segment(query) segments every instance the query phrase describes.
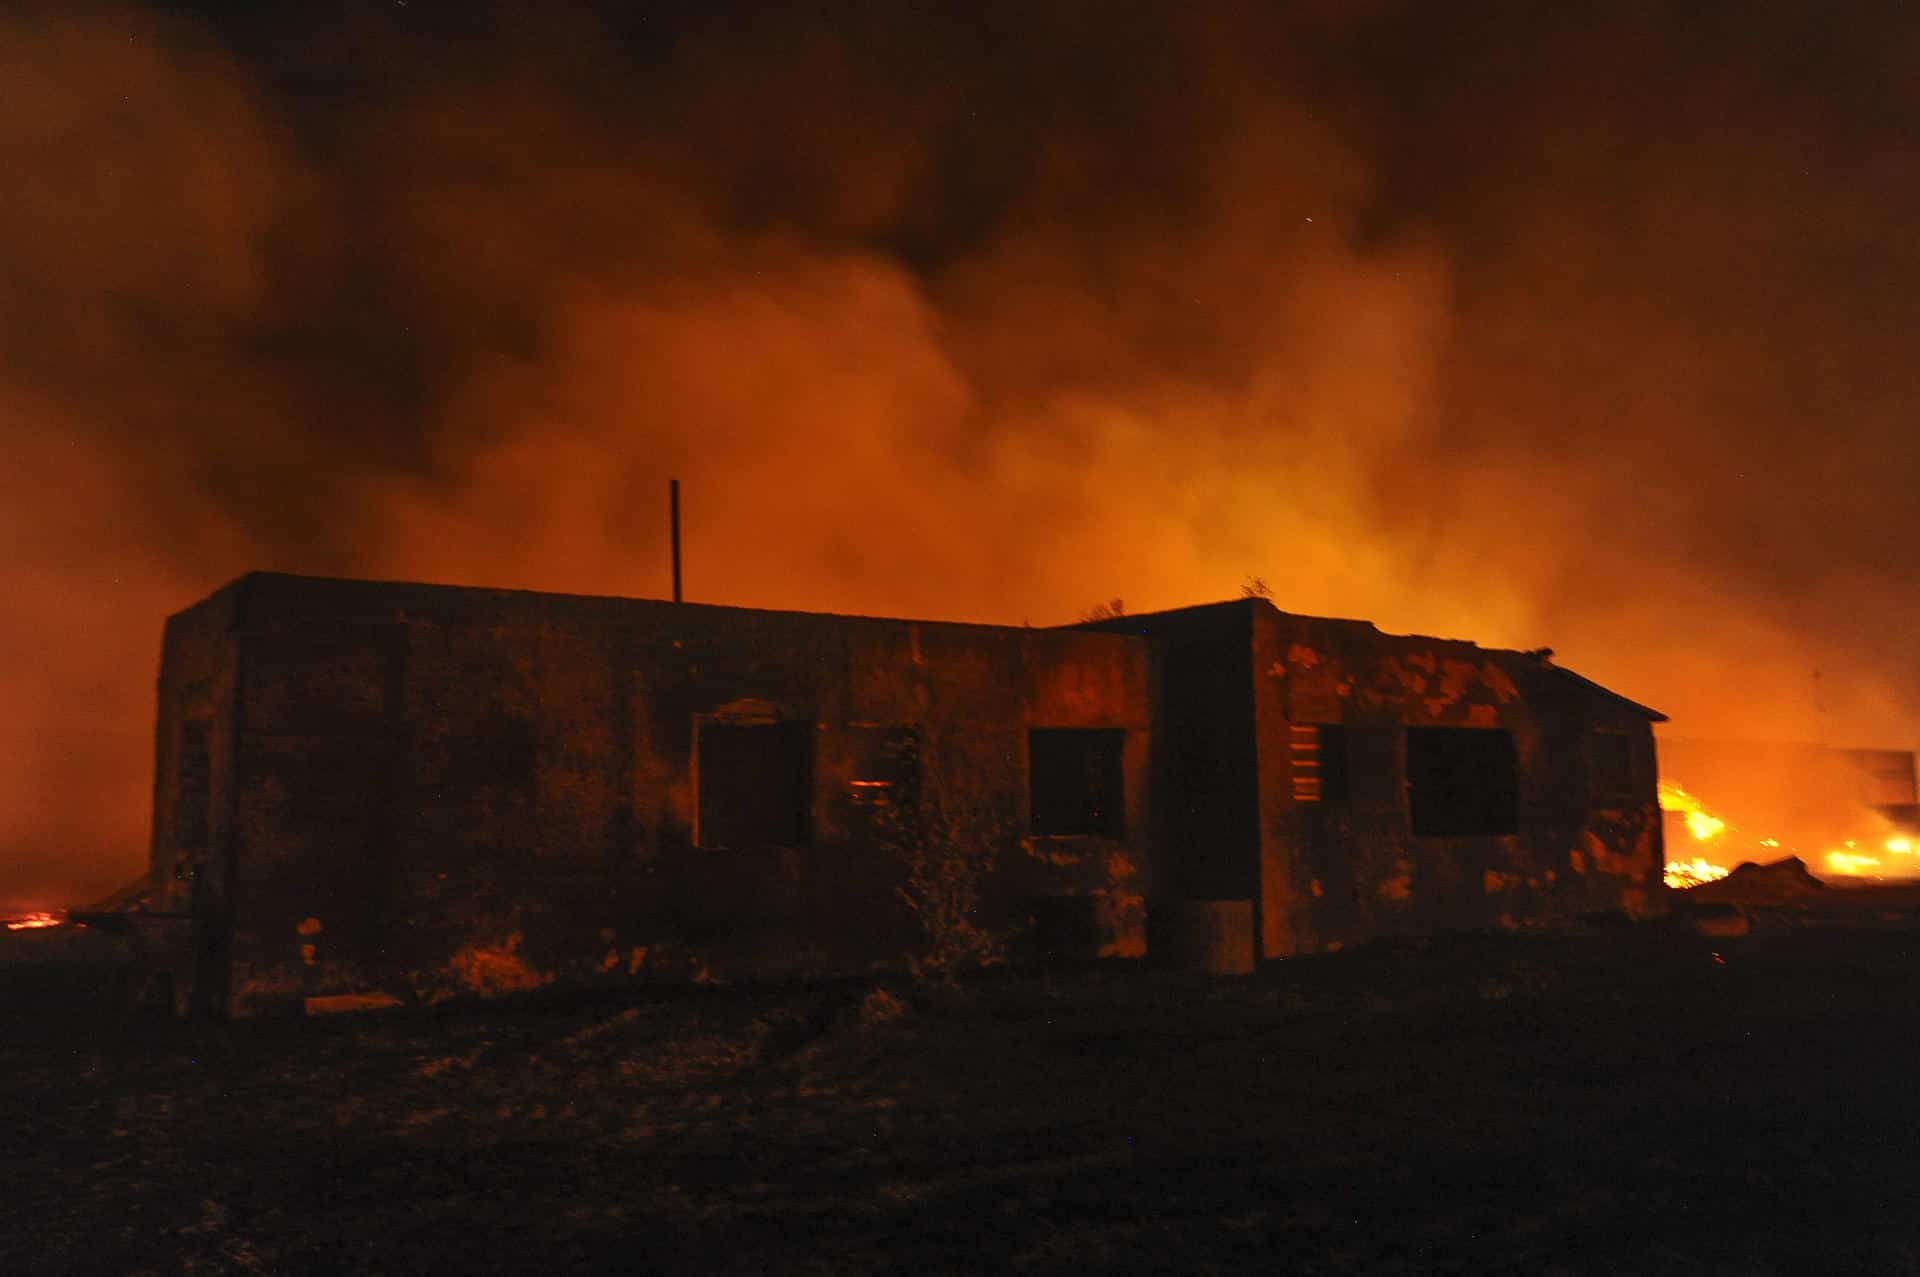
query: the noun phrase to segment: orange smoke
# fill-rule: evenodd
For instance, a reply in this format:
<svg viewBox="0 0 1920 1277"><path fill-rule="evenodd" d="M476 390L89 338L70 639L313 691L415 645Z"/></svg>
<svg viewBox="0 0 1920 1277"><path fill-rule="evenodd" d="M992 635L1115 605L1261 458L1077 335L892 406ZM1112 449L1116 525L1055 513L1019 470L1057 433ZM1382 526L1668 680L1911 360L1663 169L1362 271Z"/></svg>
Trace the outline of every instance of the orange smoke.
<svg viewBox="0 0 1920 1277"><path fill-rule="evenodd" d="M1117 594L1136 611L1228 596L1258 573L1281 607L1518 647L1555 646L1560 660L1708 734L1909 742L1917 703L1903 646L1907 428L1920 395L1902 342L1920 280L1858 267L1905 243L1897 150L1839 118L1846 94L1777 107L1762 15L1702 74L1643 14L1603 27L1508 14L1497 36L1396 6L1101 10L988 4L908 17L888 6L731 19L695 6L625 22L471 5L436 27L402 6L347 18L291 11L197 19L105 10L0 18L0 164L34 177L0 205L0 417L14 462L0 479L1 570L0 901L35 907L108 892L143 864L160 619L249 567L654 596L667 590L664 481L685 482L687 597L699 601L1050 624ZM1730 140L1726 113L1661 98L1707 82L1748 113ZM1498 64L1462 87L1458 41ZM1845 421L1850 447L1803 424Z"/></svg>

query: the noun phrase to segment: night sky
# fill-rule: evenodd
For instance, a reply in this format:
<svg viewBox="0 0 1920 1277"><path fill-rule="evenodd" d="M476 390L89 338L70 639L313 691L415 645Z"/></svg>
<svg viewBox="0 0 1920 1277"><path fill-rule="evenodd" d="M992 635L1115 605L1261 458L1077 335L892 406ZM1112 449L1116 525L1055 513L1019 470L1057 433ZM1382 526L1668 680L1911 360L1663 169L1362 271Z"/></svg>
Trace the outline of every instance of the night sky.
<svg viewBox="0 0 1920 1277"><path fill-rule="evenodd" d="M1673 716L1673 731L1912 747L1920 736L1912 544L1920 404L1920 18L1901 4L811 4L688 3L529 12L534 6L383 4L12 8L0 21L0 590L0 903L76 901L131 879L145 862L158 645L163 617L250 568L650 596L667 592L665 481L685 485L687 597L697 601L1051 625L1117 595L1134 611L1228 597L1258 574L1283 609L1534 648Z"/></svg>

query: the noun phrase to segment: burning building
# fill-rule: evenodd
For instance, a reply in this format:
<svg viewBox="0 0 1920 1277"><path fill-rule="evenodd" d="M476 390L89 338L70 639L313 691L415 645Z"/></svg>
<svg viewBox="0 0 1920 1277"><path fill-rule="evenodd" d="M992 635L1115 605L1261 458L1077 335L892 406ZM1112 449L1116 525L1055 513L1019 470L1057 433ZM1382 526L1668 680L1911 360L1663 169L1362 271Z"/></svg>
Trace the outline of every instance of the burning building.
<svg viewBox="0 0 1920 1277"><path fill-rule="evenodd" d="M196 997L235 1014L283 1000L383 991L422 996L635 976L844 971L950 945L1144 957L1185 905L1222 902L1250 957L1268 959L1443 928L1520 927L1654 905L1664 863L1651 725L1663 716L1532 654L1381 632L1366 622L1289 615L1258 598L1056 628L985 626L254 573L169 619L161 667L149 908L194 918Z"/></svg>

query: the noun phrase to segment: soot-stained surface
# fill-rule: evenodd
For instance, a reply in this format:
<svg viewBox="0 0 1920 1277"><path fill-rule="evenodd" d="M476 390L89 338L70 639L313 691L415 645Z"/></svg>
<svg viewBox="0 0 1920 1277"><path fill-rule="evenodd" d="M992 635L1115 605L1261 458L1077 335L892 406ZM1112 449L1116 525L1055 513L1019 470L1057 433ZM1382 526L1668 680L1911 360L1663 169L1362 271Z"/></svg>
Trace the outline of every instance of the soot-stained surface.
<svg viewBox="0 0 1920 1277"><path fill-rule="evenodd" d="M1920 1252L1920 1173L1907 1139L1920 1113L1906 1050L1917 1029L1913 932L1821 930L1721 939L1632 929L1597 937L1448 940L1290 961L1242 983L1109 971L916 987L867 983L689 990L642 1000L583 997L222 1027L115 1028L19 1017L0 1050L11 1222L0 1238L8 1272L528 1271L823 1272L1179 1271L1693 1273L1911 1271Z"/></svg>

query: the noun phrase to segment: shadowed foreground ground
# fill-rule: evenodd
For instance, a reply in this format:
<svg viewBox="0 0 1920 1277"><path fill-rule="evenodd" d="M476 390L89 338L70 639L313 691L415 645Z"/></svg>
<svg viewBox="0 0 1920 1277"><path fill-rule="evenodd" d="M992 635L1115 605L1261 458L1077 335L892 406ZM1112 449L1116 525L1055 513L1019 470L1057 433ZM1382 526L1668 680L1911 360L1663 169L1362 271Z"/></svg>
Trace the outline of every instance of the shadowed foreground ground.
<svg viewBox="0 0 1920 1277"><path fill-rule="evenodd" d="M261 1025L106 1032L13 1017L0 1057L6 1203L0 1272L993 1272L1004 1271L1717 1273L1920 1272L1919 936L1823 930L1714 940L1639 932L1551 940L1469 939L1296 961L1242 984L1126 972L999 980L953 989L861 984L781 990L699 989L669 997L577 998Z"/></svg>

